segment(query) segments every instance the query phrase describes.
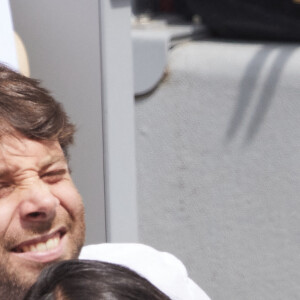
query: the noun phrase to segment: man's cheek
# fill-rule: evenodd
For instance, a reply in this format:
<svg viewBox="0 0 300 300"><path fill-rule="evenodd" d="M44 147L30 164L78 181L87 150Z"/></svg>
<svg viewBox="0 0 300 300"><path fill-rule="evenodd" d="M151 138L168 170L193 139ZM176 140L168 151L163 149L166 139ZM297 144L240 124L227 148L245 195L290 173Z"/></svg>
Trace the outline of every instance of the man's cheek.
<svg viewBox="0 0 300 300"><path fill-rule="evenodd" d="M3 236L9 229L10 226L11 228L13 221L13 212L6 208L5 210L0 204L0 246L2 243ZM1 198L0 201L1 203Z"/></svg>
<svg viewBox="0 0 300 300"><path fill-rule="evenodd" d="M81 197L77 190L74 188L72 184L61 184L52 188L52 192L55 197L59 200L61 206L63 207L72 215L78 211L82 209L80 208L83 206Z"/></svg>

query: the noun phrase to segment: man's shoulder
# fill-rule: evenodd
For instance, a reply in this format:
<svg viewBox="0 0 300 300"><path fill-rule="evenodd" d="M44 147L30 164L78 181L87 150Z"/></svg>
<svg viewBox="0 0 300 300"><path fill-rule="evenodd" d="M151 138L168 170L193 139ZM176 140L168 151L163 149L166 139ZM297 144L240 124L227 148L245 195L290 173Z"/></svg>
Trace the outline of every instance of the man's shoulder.
<svg viewBox="0 0 300 300"><path fill-rule="evenodd" d="M137 244L131 243L127 244L109 243L103 243L105 244L91 245L83 247L79 259L86 259L99 260L119 264L127 267L135 271L144 277L168 295L171 299L178 300L186 299L191 300L209 300L208 296L188 277L187 271L182 262L173 255L169 253L159 251L149 246L142 244Z"/></svg>

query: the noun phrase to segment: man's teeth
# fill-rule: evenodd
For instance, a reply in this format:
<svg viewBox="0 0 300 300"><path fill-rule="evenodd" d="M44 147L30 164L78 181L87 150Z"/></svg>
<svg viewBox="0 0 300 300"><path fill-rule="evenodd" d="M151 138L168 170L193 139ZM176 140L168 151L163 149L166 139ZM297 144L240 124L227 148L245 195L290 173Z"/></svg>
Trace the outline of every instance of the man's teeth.
<svg viewBox="0 0 300 300"><path fill-rule="evenodd" d="M58 246L59 242L59 237L55 237L50 239L45 242L41 242L33 245L23 246L22 248L23 252L44 252L53 249Z"/></svg>

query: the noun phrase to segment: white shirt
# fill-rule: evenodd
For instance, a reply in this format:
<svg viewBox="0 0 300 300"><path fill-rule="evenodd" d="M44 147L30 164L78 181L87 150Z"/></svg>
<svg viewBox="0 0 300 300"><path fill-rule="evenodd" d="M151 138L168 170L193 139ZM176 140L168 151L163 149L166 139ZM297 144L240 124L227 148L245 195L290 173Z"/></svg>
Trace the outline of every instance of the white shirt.
<svg viewBox="0 0 300 300"><path fill-rule="evenodd" d="M158 251L151 247L141 244L116 244L104 243L106 244L91 245L83 247L79 258L81 259L100 260L125 266L135 271L148 280L167 295L173 300L210 300L203 290L192 280L188 276L186 269L182 262L172 255L170 253Z"/></svg>

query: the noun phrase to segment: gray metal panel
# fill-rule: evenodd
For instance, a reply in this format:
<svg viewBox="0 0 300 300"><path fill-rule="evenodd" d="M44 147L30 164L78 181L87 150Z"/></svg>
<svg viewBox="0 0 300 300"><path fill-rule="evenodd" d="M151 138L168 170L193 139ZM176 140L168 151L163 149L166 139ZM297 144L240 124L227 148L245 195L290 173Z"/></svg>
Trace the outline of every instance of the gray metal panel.
<svg viewBox="0 0 300 300"><path fill-rule="evenodd" d="M102 89L103 113L104 123L105 175L105 188L107 208L107 223L108 241L113 242L136 242L138 238L137 225L135 149L134 114L133 83L132 51L131 44L130 21L130 0L112 0L110 1L99 1L100 6L101 26Z"/></svg>
<svg viewBox="0 0 300 300"><path fill-rule="evenodd" d="M11 0L11 5L15 29L22 38L28 53L31 72L32 77L42 79L43 85L51 90L56 98L63 103L72 120L77 124L78 130L75 146L71 150L71 167L73 171L73 177L83 197L86 208L87 234L87 243L105 242L105 217L104 194L103 159L101 95L100 84L101 80L100 73L100 45L98 0L80 1L66 0L62 1L58 0L45 1L37 0L29 0L23 1Z"/></svg>

